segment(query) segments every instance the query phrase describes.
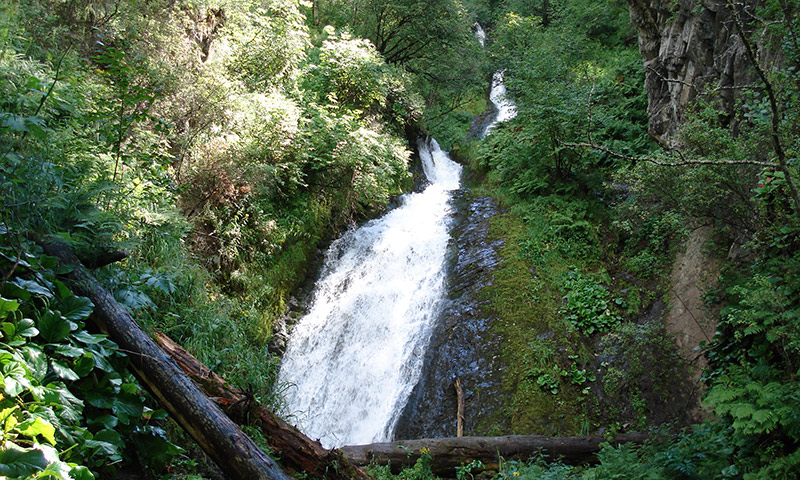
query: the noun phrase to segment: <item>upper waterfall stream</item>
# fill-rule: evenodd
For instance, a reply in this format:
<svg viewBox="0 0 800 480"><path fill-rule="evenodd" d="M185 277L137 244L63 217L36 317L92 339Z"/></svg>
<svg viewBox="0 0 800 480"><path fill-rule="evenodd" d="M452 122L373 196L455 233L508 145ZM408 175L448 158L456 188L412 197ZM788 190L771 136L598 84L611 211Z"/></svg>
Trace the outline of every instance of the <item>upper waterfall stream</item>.
<svg viewBox="0 0 800 480"><path fill-rule="evenodd" d="M426 177L431 183L421 192L404 195L400 206L337 239L328 249L320 277L316 284L309 311L293 328L282 363L278 381L285 389L288 414L309 437L320 439L326 448L390 440L398 417L419 377L425 349L444 294L445 277L444 266L449 233L451 191L459 189L461 169L434 140L419 142L420 155Z"/></svg>

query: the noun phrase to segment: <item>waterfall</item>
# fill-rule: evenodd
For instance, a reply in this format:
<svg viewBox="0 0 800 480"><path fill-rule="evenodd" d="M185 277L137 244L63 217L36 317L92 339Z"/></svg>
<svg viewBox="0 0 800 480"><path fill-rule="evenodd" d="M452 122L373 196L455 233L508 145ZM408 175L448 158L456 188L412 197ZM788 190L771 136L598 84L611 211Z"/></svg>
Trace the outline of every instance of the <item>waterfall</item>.
<svg viewBox="0 0 800 480"><path fill-rule="evenodd" d="M478 138L482 138L488 135L496 124L510 120L515 117L517 113L515 104L508 98L504 80L504 70L499 70L494 73L490 90L489 99L492 105L485 113L476 117L477 122L473 121L473 134L477 134ZM479 23L475 23L475 36L482 47L485 47L486 33Z"/></svg>
<svg viewBox="0 0 800 480"><path fill-rule="evenodd" d="M328 448L350 444L360 444L390 440L398 417L419 377L425 349L444 294L444 263L449 234L451 191L459 188L461 169L434 140L420 141L419 148L425 174L430 183L424 191L405 195L400 206L337 239L328 249L308 313L295 325L291 333L278 378L279 385L284 385L288 418L311 438L318 439Z"/></svg>
<svg viewBox="0 0 800 480"><path fill-rule="evenodd" d="M510 120L515 117L517 113L515 104L506 96L507 92L504 81L504 71L501 70L494 73L489 98L498 112L492 122L488 125L483 133L482 137L489 135L492 129L496 124Z"/></svg>
<svg viewBox="0 0 800 480"><path fill-rule="evenodd" d="M478 41L482 47L485 47L486 33L485 31L480 24L476 22L475 27L475 35Z"/></svg>

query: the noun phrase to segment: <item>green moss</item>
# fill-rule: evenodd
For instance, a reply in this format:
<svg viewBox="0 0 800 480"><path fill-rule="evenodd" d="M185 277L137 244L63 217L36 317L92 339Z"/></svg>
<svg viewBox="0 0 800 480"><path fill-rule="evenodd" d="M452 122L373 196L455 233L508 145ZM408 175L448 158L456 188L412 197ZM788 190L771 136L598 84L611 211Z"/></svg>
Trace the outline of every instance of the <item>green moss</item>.
<svg viewBox="0 0 800 480"><path fill-rule="evenodd" d="M561 297L555 286L539 276L536 269L521 253L520 243L525 235L526 228L523 222L512 214L505 214L494 217L489 235L505 240L500 253L502 260L495 271L493 284L483 291L489 301L489 307L498 318L493 327L495 334L501 338L501 358L505 368L502 386L509 396L508 407L504 415L512 433L567 435L579 433L586 416L585 398L578 388L561 375L562 368L569 370L572 362L571 356L582 353L584 348L579 337L558 313ZM496 418L483 421L477 428L490 434L492 426L500 420Z"/></svg>

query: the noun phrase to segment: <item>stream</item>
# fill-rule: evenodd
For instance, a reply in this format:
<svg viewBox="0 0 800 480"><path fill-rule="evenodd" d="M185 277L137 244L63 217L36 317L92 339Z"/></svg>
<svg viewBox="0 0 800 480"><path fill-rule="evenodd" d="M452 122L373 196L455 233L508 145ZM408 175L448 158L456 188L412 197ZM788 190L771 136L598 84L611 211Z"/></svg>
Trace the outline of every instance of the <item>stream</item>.
<svg viewBox="0 0 800 480"><path fill-rule="evenodd" d="M445 263L451 216L450 193L459 188L462 167L450 159L434 140L421 140L418 145L424 172L430 184L421 192L403 195L399 206L383 216L345 234L331 245L326 254L321 275L316 284L308 313L293 327L283 359L278 382L286 385L285 398L290 419L311 438L319 439L326 448L390 440L396 421L420 375L425 350L444 297Z"/></svg>
<svg viewBox="0 0 800 480"><path fill-rule="evenodd" d="M486 241L489 219L497 209L488 197L472 198L460 189L461 168L432 138L418 141L419 155L428 184L422 191L402 196L398 207L335 240L328 249L306 313L291 330L278 378L287 405L283 416L326 448L388 441L397 436L447 436L453 419L446 391L454 375L464 375L479 387L495 390L497 381L482 372L497 370L479 345L492 346L488 328L491 320L478 315L477 296L496 262L496 245ZM496 124L517 114L513 103L506 99L502 71L494 74L489 98L491 103L480 124L472 127L478 137L486 136ZM459 233L454 241L449 233L457 216ZM476 35L482 45L485 34L478 24Z"/></svg>

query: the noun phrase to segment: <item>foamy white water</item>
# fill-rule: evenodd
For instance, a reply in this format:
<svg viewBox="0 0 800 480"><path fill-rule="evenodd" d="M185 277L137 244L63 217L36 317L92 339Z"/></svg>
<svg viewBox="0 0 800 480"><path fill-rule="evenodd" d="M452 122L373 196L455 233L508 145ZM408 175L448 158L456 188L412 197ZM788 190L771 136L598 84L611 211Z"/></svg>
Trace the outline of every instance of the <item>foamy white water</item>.
<svg viewBox="0 0 800 480"><path fill-rule="evenodd" d="M431 184L422 192L405 195L399 207L336 240L327 251L322 273L316 285L310 310L292 329L277 382L284 385L288 416L302 431L328 448L390 440L398 417L420 375L424 354L444 293L444 264L449 232L451 190L459 189L461 169L433 139L419 144L424 171Z"/></svg>
<svg viewBox="0 0 800 480"><path fill-rule="evenodd" d="M483 136L488 135L496 124L504 122L513 119L517 114L515 104L507 96L507 90L504 83L504 73L502 70L494 73L489 97L491 101L497 109L497 115L493 121L486 129Z"/></svg>
<svg viewBox="0 0 800 480"><path fill-rule="evenodd" d="M475 35L478 41L482 47L485 47L486 33L485 31L480 24L476 22L475 27Z"/></svg>

